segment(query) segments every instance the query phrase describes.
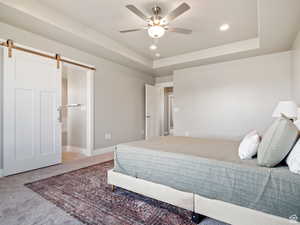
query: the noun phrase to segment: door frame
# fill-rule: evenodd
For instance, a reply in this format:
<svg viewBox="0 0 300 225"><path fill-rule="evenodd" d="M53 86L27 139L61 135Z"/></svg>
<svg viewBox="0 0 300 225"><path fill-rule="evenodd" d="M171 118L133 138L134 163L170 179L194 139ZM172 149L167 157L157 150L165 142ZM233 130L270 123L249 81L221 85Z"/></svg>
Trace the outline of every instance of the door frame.
<svg viewBox="0 0 300 225"><path fill-rule="evenodd" d="M82 150L84 151L82 153L87 156L91 156L93 155L94 145L94 71L92 70L82 68L71 65L63 62L62 66L65 66L69 68L77 68L80 70L84 71L86 74L87 79L86 90L87 101L86 108L86 125L87 123L86 130L86 148ZM79 62L77 63L82 63L80 62Z"/></svg>
<svg viewBox="0 0 300 225"><path fill-rule="evenodd" d="M174 101L174 94L170 94L172 95L168 95L168 131L170 136L171 126L171 115L173 116L174 114L173 109L171 113L171 110L172 108L170 107L173 107ZM172 106L171 106L170 102L171 104L171 98L172 100ZM173 117L173 122L174 122L174 118ZM173 128L174 130L174 127Z"/></svg>

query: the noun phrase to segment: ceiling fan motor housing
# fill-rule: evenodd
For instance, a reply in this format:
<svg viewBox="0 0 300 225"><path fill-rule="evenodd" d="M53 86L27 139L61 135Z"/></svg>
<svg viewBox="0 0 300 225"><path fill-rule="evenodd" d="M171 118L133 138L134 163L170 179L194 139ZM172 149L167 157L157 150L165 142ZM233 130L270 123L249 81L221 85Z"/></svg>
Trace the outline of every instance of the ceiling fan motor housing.
<svg viewBox="0 0 300 225"><path fill-rule="evenodd" d="M161 8L158 6L154 6L152 9L153 13L156 15L157 15L161 12Z"/></svg>

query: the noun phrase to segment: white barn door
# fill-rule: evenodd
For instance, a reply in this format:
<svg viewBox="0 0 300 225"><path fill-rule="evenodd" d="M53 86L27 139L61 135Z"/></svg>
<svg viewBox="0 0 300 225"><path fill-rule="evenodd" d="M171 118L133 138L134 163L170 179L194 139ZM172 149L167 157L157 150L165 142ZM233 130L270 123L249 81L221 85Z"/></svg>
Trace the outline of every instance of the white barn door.
<svg viewBox="0 0 300 225"><path fill-rule="evenodd" d="M61 70L57 68L56 61L51 59L34 55L20 51L14 51L11 58L8 57L8 50L6 47L3 52L4 66L3 80L4 86L3 133L3 154L4 174L5 176L56 164L61 163L61 125L59 121L59 113L57 110L61 103Z"/></svg>

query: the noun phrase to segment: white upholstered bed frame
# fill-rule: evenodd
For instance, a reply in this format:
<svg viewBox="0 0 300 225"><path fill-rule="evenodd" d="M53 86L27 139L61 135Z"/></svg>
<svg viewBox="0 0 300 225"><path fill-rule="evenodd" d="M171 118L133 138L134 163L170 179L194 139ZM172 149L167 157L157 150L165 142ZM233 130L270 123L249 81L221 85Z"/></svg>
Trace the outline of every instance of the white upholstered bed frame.
<svg viewBox="0 0 300 225"><path fill-rule="evenodd" d="M254 210L228 203L217 200L208 199L195 194L179 191L164 185L154 183L141 179L140 179L109 170L107 176L108 184L126 189L133 192L177 206L200 214L218 220L234 225L292 225L294 224L299 225L300 223L295 221L275 216Z"/></svg>

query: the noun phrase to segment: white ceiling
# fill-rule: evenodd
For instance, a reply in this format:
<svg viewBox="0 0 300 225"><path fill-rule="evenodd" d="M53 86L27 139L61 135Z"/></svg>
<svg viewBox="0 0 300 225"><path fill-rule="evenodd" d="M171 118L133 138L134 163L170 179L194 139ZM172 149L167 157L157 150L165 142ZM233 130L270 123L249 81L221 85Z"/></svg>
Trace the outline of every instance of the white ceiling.
<svg viewBox="0 0 300 225"><path fill-rule="evenodd" d="M290 49L296 34L300 29L300 0L169 0L158 0L164 15L184 1L191 5L191 10L172 22L173 26L193 29L193 34L189 36L173 33L169 33L162 38L159 43L159 51L162 57L156 60L149 48L151 41L145 31L120 35L119 30L144 26L144 22L124 7L128 4L133 4L146 13L150 15L153 0L86 0L82 1L66 0L0 0L0 21L16 26L61 42L91 53L143 71L158 76L171 74L173 70L193 66L282 51ZM232 27L226 32L221 32L217 29L223 23L228 23Z"/></svg>
<svg viewBox="0 0 300 225"><path fill-rule="evenodd" d="M233 42L257 37L258 24L257 17L257 4L256 0L184 0L187 3L191 6L190 10L172 22L172 26L192 29L194 31L192 35L185 35L173 33L167 33L160 41L158 50L162 57L168 57L202 49L206 49L211 47ZM154 53L148 49L152 41L145 30L140 32L121 34L119 30L131 28L141 28L147 24L124 7L128 4L133 4L148 15L151 15L151 9L153 6L153 0L115 0L111 1L95 0L76 1L72 0L55 1L51 0L40 0L40 2L54 9L78 22L90 27L127 46L146 57L153 58ZM183 0L178 0L173 1L169 0L158 0L158 4L162 7L162 15L166 15L170 11L178 6ZM219 26L224 23L228 23L231 27L230 32L219 32Z"/></svg>

